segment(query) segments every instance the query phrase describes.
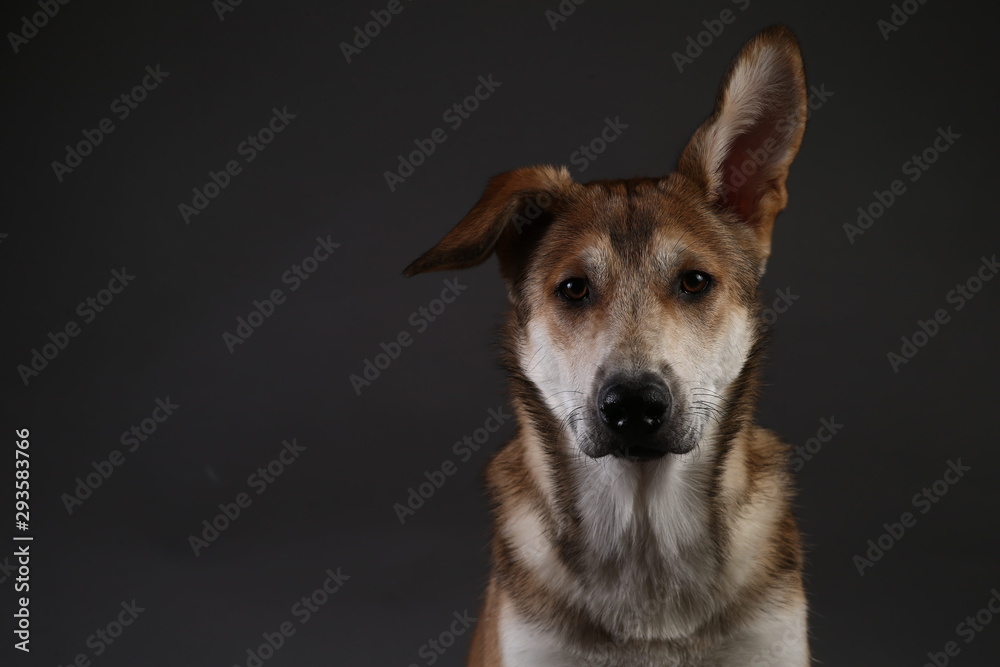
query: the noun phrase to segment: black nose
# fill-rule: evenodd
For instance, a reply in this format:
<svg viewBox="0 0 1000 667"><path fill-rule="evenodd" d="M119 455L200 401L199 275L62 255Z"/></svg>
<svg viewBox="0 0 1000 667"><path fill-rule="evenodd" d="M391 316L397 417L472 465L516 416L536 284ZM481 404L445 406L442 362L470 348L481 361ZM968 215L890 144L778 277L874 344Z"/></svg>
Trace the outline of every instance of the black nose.
<svg viewBox="0 0 1000 667"><path fill-rule="evenodd" d="M598 396L598 404L602 421L616 434L624 436L642 436L654 434L663 423L670 404L667 388L662 384L646 382L616 382L604 386Z"/></svg>

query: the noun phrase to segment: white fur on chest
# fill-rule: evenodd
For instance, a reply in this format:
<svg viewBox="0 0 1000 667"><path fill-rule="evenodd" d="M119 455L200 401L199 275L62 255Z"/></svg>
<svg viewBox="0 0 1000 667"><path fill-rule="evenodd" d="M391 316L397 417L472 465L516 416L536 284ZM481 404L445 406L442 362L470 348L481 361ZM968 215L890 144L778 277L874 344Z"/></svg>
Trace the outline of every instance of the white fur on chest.
<svg viewBox="0 0 1000 667"><path fill-rule="evenodd" d="M535 627L520 618L509 604L502 607L500 617L500 646L503 667L810 667L805 601L798 605L784 608L768 616L761 616L732 636L705 650L697 657L676 655L668 650L619 648L612 644L599 645L585 654L569 646L553 633Z"/></svg>
<svg viewBox="0 0 1000 667"><path fill-rule="evenodd" d="M580 600L601 624L623 638L648 640L683 639L696 630L716 610L714 590L719 569L710 551L707 469L698 452L686 458L668 458L640 467L612 459L577 461L580 480L578 491L585 546L585 559L593 568L583 583Z"/></svg>

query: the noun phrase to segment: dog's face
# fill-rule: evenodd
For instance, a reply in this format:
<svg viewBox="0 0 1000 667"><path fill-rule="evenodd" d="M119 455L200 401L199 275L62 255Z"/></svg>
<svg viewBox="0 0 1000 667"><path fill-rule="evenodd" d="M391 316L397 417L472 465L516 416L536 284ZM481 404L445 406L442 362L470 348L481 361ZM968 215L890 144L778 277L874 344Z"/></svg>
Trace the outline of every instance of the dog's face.
<svg viewBox="0 0 1000 667"><path fill-rule="evenodd" d="M537 386L550 410L566 424L583 453L595 457L608 455L640 461L689 452L699 441L707 425L720 414L726 390L740 373L756 335L756 287L762 260L753 231L724 220L679 181L652 180L591 183L563 196L536 245L517 288L522 328L517 353L523 373Z"/></svg>
<svg viewBox="0 0 1000 667"><path fill-rule="evenodd" d="M759 334L755 293L768 256L773 219L786 203L785 178L802 136L806 114L804 77L797 45L786 29L771 29L747 44L726 77L714 115L698 130L681 156L677 172L667 177L576 184L564 168L536 167L495 176L478 205L436 246L411 265L407 273L474 266L496 251L514 308L513 349L520 371L584 455L640 462L690 452L725 411L728 392L741 373Z"/></svg>

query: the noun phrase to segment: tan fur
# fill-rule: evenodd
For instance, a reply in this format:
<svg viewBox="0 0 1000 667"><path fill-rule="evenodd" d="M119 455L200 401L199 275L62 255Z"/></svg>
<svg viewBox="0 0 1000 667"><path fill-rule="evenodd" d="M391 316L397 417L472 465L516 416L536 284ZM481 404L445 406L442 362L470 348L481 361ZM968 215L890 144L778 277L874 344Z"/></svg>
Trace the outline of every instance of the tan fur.
<svg viewBox="0 0 1000 667"><path fill-rule="evenodd" d="M641 666L805 665L809 662L800 539L790 505L792 489L785 444L751 422L765 333L758 314L757 289L769 252L773 220L788 201L784 181L805 129L805 84L797 43L785 28L769 28L742 50L724 81L715 112L695 134L671 176L576 184L564 168L525 168L494 177L478 204L442 241L407 268L408 274L473 266L496 252L512 305L505 332L506 361L519 431L487 467L487 488L494 508L493 567L468 662L475 667ZM654 374L670 387L671 416L657 436L672 447L666 457L636 461L611 455L594 403L597 390L608 377L620 374ZM561 281L585 276L589 290L586 301L575 305L557 296ZM711 276L711 287L695 296L680 289L682 277L693 270ZM751 170L744 167L745 155L763 156Z"/></svg>
<svg viewBox="0 0 1000 667"><path fill-rule="evenodd" d="M499 641L497 634L498 626L497 620L500 612L499 603L499 595L496 590L496 584L492 579L488 585L483 604L478 617L478 621L472 641L468 661L468 665L502 665Z"/></svg>

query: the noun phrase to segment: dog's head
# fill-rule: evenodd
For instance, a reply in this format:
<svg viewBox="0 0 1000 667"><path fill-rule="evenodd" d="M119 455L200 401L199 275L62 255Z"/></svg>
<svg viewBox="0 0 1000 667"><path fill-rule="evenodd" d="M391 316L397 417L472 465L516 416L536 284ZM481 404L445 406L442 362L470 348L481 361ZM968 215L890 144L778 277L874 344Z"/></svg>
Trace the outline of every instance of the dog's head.
<svg viewBox="0 0 1000 667"><path fill-rule="evenodd" d="M778 27L759 34L743 48L724 79L714 113L696 132L680 158L677 171L666 177L576 184L566 169L545 166L515 170L493 178L479 202L450 233L406 269L407 274L464 268L479 264L495 252L513 304L513 345L519 371L585 454L641 461L690 452L725 411L731 390L743 371L758 337L757 288L767 260L774 218L786 206L786 177L801 140L807 115L803 68L797 41L787 29Z"/></svg>

